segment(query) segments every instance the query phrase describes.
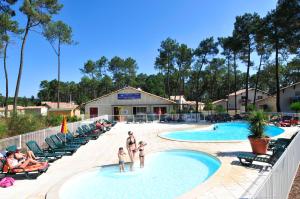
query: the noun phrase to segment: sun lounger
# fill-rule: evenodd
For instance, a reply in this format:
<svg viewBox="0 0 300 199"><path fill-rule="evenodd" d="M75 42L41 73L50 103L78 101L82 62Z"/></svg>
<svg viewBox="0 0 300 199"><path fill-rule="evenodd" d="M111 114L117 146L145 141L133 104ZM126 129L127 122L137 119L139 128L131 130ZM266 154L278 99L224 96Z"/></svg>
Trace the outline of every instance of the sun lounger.
<svg viewBox="0 0 300 199"><path fill-rule="evenodd" d="M57 133L56 135L58 136L60 140L61 140L67 144L76 144L85 145L88 141L81 139L83 140L72 138L70 138L66 133L66 135L62 133Z"/></svg>
<svg viewBox="0 0 300 199"><path fill-rule="evenodd" d="M246 166L250 166L252 165L254 161L259 162L266 163L270 166L272 167L277 161L280 157L284 151L284 149L283 148L279 148L271 155L267 154L262 156L261 155L257 155L252 153L240 153L237 157L242 165Z"/></svg>
<svg viewBox="0 0 300 199"><path fill-rule="evenodd" d="M32 179L33 178L29 175L33 173L38 173L40 174L46 172L49 166L50 165L46 162L41 162L37 164L33 165L29 165L24 168L18 168L10 169L7 164L6 161L6 159L2 159L1 161L0 172L6 176L7 175L11 175L24 174L28 179Z"/></svg>
<svg viewBox="0 0 300 199"><path fill-rule="evenodd" d="M15 145L10 145L12 146L8 146L6 149L6 151L10 151L15 152L17 150L17 146Z"/></svg>
<svg viewBox="0 0 300 199"><path fill-rule="evenodd" d="M76 152L77 149L66 147L61 147L61 148L55 145L55 144L51 138L47 137L45 140L45 141L48 145L49 146L49 150L52 152L64 152L64 155L71 155L75 152Z"/></svg>
<svg viewBox="0 0 300 199"><path fill-rule="evenodd" d="M27 147L33 152L36 157L48 158L49 162L51 162L60 158L65 154L64 152L60 153L49 152L48 150L42 150L36 142L37 141L30 141L26 143Z"/></svg>
<svg viewBox="0 0 300 199"><path fill-rule="evenodd" d="M59 139L57 135L51 135L50 137L54 143L58 148L62 148L66 147L72 149L78 149L81 145L79 144L75 144L77 145L73 144L72 145L70 144L66 144L61 140Z"/></svg>

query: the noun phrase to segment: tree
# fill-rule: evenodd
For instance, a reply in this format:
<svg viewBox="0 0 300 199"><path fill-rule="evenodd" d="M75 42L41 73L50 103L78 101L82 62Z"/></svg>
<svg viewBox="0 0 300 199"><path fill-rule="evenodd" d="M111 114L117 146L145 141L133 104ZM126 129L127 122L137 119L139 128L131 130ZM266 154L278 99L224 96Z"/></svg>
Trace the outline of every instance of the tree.
<svg viewBox="0 0 300 199"><path fill-rule="evenodd" d="M256 103L256 97L260 75L261 69L263 65L267 62L271 54L271 50L269 45L265 42L266 38L266 34L267 30L266 31L266 26L263 20L259 20L258 24L254 37L256 45L256 51L259 57L260 56L258 69L256 74L255 87L253 103L254 107Z"/></svg>
<svg viewBox="0 0 300 199"><path fill-rule="evenodd" d="M229 99L229 94L231 93L230 84L230 69L232 58L233 58L232 53L232 49L230 48L230 44L231 38L229 37L220 37L222 38L218 38L219 43L223 50L221 54L224 56L225 56L227 64L227 99ZM227 111L228 113L229 106L228 101L230 100L227 100Z"/></svg>
<svg viewBox="0 0 300 199"><path fill-rule="evenodd" d="M15 12L11 7L11 5L15 4L18 1L16 0L0 0L0 13L5 13L11 16L15 16Z"/></svg>
<svg viewBox="0 0 300 199"><path fill-rule="evenodd" d="M23 69L24 53L25 45L27 40L28 34L31 29L40 25L44 25L51 21L52 15L57 14L58 12L62 7L62 5L58 3L58 0L24 0L22 6L21 5L20 10L26 17L26 25L24 29L24 32L21 40L20 61L18 74L15 92L13 105L15 114L17 110L17 102L18 98L21 79Z"/></svg>
<svg viewBox="0 0 300 199"><path fill-rule="evenodd" d="M56 21L58 22L50 22L44 26L43 34L46 39L48 40L57 56L58 60L58 68L57 66L58 72L58 76L57 95L57 108L60 108L59 104L60 100L60 71L61 63L60 59L61 55L61 45L70 45L75 43L72 39L72 28L66 24L61 21Z"/></svg>
<svg viewBox="0 0 300 199"><path fill-rule="evenodd" d="M177 49L179 44L178 45L177 41L170 38L165 39L167 40L162 41L159 49L158 50L159 54L156 58L155 63L155 69L159 70L161 73L166 75L166 82L167 86L164 88L168 89L166 91L168 97L170 98L171 94L171 83L170 85L171 80L171 76L175 69L175 61Z"/></svg>
<svg viewBox="0 0 300 199"><path fill-rule="evenodd" d="M300 5L298 0L283 0L278 2L276 9L269 12L264 19L266 26L266 43L271 46L271 47L275 53L275 68L276 90L276 104L277 112L281 112L280 101L280 57L287 59L287 52L293 53L297 53L298 48L299 50L300 35L299 31L300 27L299 20L300 22Z"/></svg>
<svg viewBox="0 0 300 199"><path fill-rule="evenodd" d="M296 111L298 113L300 110L300 102L295 102L290 105L290 109Z"/></svg>
<svg viewBox="0 0 300 199"><path fill-rule="evenodd" d="M192 76L195 80L195 85L194 94L196 102L196 111L198 111L198 103L200 100L200 98L203 93L203 90L201 93L200 81L202 70L204 66L208 64L213 57L218 54L218 47L217 49L218 44L219 43L215 42L213 37L211 37L201 41L197 48L194 51L194 55L195 55L197 59L195 65L194 63L193 70L194 74Z"/></svg>
<svg viewBox="0 0 300 199"><path fill-rule="evenodd" d="M112 73L113 78L115 87L118 89L119 89L125 86L132 85L134 84L134 82L136 75L136 71L138 67L136 62L133 58L129 57L130 58L123 59L117 56L114 56L108 63L108 71Z"/></svg>
<svg viewBox="0 0 300 199"><path fill-rule="evenodd" d="M5 12L0 14L0 36L1 48L3 48L3 64L5 77L5 81L6 87L4 103L5 109L5 117L7 117L8 113L8 108L7 103L8 99L9 87L8 75L7 66L7 61L6 63L7 57L7 52L8 46L10 42L10 33L16 34L20 33L20 30L18 28L18 24L16 21L12 20L11 15Z"/></svg>
<svg viewBox="0 0 300 199"><path fill-rule="evenodd" d="M96 63L94 61L90 60L88 60L85 64L84 62L84 67L82 68L80 68L80 70L83 74L87 75L91 78L94 79L96 76L97 71L96 70Z"/></svg>
<svg viewBox="0 0 300 199"><path fill-rule="evenodd" d="M191 48L187 48L189 47L185 44L180 44L182 45L178 46L177 51L175 55L176 62L178 69L178 74L177 83L178 87L177 94L184 95L185 80L188 76L191 66L193 59L193 53Z"/></svg>
<svg viewBox="0 0 300 199"><path fill-rule="evenodd" d="M250 68L253 64L251 60L251 53L253 52L254 48L254 36L256 32L260 18L258 14L256 13L253 14L247 13L241 16L237 16L234 25L234 33L236 37L240 40L242 44L241 53L241 60L246 63L247 63L246 84L246 92L245 107L245 111L249 111L247 110L248 100L249 78L250 74Z"/></svg>

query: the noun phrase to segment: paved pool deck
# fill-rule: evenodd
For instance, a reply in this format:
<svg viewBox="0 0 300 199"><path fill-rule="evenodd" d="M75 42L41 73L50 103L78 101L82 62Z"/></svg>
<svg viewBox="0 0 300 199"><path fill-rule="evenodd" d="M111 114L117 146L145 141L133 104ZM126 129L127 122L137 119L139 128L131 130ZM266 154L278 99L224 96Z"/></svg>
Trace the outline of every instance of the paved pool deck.
<svg viewBox="0 0 300 199"><path fill-rule="evenodd" d="M174 124L154 123L132 124L118 123L116 126L96 140L92 140L87 144L79 148L76 153L71 156L66 156L52 163L47 172L43 174L36 179L32 180L23 179L17 180L14 186L7 188L0 188L0 198L3 199L59 199L59 190L61 186L66 180L79 173L105 165L117 164L117 149L121 146L125 147L127 132L130 130L134 132L137 141L142 140L149 144L145 147L146 154L172 149L187 149L205 152L217 157L222 163L221 167L212 177L189 192L179 197L181 199L195 199L202 198L207 199L212 198L216 199L247 198L254 192L269 172L258 165L253 167L244 167L239 164L236 154L242 151L252 151L248 141L229 143L194 143L173 141L161 138L157 135L160 133L173 130L197 128L207 128L210 124ZM285 132L278 137L289 137L299 129L298 127L290 127L284 128Z"/></svg>

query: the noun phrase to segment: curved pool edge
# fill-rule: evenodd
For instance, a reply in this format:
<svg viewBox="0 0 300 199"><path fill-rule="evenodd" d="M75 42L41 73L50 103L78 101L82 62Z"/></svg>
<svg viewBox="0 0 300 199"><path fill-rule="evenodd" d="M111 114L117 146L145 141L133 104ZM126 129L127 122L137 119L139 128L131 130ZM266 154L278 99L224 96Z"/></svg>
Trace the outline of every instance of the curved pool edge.
<svg viewBox="0 0 300 199"><path fill-rule="evenodd" d="M247 142L248 140L249 139L241 140L186 140L174 139L162 136L164 135L162 134L170 133L170 131L165 131L157 133L157 136L160 138L171 141L183 142L192 143L234 143ZM287 131L283 128L275 126L278 128L282 129L284 131L278 135L274 136L275 139L282 136L279 135L283 135ZM204 130L208 128L213 126L214 124L209 125L211 126L202 129L200 130Z"/></svg>
<svg viewBox="0 0 300 199"><path fill-rule="evenodd" d="M60 191L63 185L68 181L81 175L83 175L87 173L101 169L108 165L99 165L101 166L94 167L87 169L83 169L75 172L63 178L57 183L50 188L45 195L45 199L60 199ZM201 151L201 150L182 148L174 148L172 149L165 149L159 150L152 152L149 153L149 155L152 155L156 153L163 152L174 151L178 151L182 150L187 151L199 153L206 155L215 160L220 164L217 170L210 176L206 180L202 182L192 189L187 192L182 195L184 195L190 192L192 192L200 186L202 187L206 183L211 181L217 174L219 174L221 169L223 165L223 162L216 156L207 152ZM117 164L112 164L108 166L115 166L119 164ZM177 197L181 198L183 196L181 195Z"/></svg>

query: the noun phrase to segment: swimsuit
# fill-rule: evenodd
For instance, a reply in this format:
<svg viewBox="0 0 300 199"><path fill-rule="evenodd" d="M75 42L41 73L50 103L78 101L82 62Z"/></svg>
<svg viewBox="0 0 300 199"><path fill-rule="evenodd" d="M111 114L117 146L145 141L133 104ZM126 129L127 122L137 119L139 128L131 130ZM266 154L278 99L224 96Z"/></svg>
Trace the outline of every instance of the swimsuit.
<svg viewBox="0 0 300 199"><path fill-rule="evenodd" d="M139 157L144 157L144 154L141 155L140 153ZM139 149L140 152L144 151L144 149Z"/></svg>
<svg viewBox="0 0 300 199"><path fill-rule="evenodd" d="M128 139L130 140L128 144L131 145L132 145L136 143L135 138L133 142L129 137Z"/></svg>
<svg viewBox="0 0 300 199"><path fill-rule="evenodd" d="M119 164L124 164L124 160L119 160Z"/></svg>

